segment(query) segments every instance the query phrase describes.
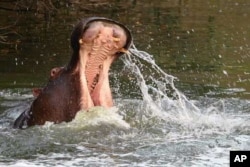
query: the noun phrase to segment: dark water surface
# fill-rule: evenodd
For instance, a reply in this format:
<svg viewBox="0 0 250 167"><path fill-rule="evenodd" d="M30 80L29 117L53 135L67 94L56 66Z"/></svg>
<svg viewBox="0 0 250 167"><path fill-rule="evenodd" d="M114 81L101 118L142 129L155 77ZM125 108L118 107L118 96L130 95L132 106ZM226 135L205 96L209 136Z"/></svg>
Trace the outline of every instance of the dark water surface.
<svg viewBox="0 0 250 167"><path fill-rule="evenodd" d="M181 0L151 1L107 1L82 1L70 4L55 2L56 12L51 13L40 8L29 11L22 10L14 11L4 9L0 3L0 129L0 166L228 166L229 150L250 150L250 23L250 2L244 0L192 1ZM87 116L79 117L81 121L94 117L93 121L82 124L78 122L67 124L36 127L23 131L11 129L11 125L16 117L28 106L32 98L31 88L43 86L47 82L50 69L57 66L64 66L69 60L71 54L70 41L70 34L78 20L89 16L99 16L111 18L125 24L131 31L137 48L153 55L155 62L165 72L178 78L174 83L176 88L182 92L189 99L187 105L185 101L176 101L173 95L169 95L169 99L161 94L160 81L155 74L145 70L143 77L155 76L154 80L157 86L155 95L143 91L145 87L138 84L137 75L130 74L123 61L119 60L113 65L111 73L111 83L118 110L118 114L109 113L111 118L107 118L97 111L94 116ZM152 102L148 95L156 97L161 96L161 100L154 98ZM188 107L189 103L194 104L197 108ZM13 4L7 8L16 9ZM177 92L174 90L169 94Z"/></svg>

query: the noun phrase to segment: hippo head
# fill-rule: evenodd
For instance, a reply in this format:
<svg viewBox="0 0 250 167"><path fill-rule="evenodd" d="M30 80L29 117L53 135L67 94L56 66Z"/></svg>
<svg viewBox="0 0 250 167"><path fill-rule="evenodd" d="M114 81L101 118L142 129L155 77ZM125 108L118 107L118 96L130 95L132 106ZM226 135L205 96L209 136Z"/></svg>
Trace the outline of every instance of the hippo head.
<svg viewBox="0 0 250 167"><path fill-rule="evenodd" d="M113 102L109 82L109 77L108 73L112 62L128 50L132 41L132 36L128 29L123 25L110 19L99 17L93 17L85 20L81 20L76 26L71 35L71 44L73 51L70 61L66 67L57 68L53 68L50 73L50 77L46 86L41 89L34 89L33 92L36 98L31 105L30 109L23 112L16 120L14 124L14 128L21 128L25 125L29 126L36 125L41 125L48 121L56 123L71 121L75 116L77 112L83 109L86 110L94 106L102 106L107 108L113 106Z"/></svg>
<svg viewBox="0 0 250 167"><path fill-rule="evenodd" d="M81 21L76 27L72 34L71 39L71 45L74 52L70 62L67 68L80 72L80 80L82 92L81 99L81 108L85 109L96 105L100 106L109 107L113 105L111 93L109 86L108 73L110 66L114 60L124 53L129 47L131 43L132 39L131 35L129 31L126 27L119 23L105 18L99 18L90 18L84 21Z"/></svg>

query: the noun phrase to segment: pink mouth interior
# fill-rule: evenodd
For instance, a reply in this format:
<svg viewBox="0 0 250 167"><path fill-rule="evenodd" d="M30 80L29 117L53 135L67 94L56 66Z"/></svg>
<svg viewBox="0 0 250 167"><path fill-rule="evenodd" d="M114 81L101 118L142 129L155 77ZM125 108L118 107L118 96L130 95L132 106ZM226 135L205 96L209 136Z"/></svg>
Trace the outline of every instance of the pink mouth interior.
<svg viewBox="0 0 250 167"><path fill-rule="evenodd" d="M127 39L126 34L123 28L118 25L110 23L99 21L90 22L88 27L85 31L82 37L79 41L80 45L80 49L79 53L80 57L79 67L80 75L82 97L81 102L81 109L87 109L93 106L100 106L109 107L113 106L113 102L110 88L109 83L109 77L108 73L112 63L117 57L117 52L123 52Z"/></svg>

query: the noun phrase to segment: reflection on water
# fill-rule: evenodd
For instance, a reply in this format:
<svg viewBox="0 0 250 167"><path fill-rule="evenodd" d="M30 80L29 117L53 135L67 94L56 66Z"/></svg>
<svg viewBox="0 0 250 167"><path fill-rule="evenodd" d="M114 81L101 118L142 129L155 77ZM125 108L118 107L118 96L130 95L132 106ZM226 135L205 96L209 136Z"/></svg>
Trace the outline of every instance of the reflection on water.
<svg viewBox="0 0 250 167"><path fill-rule="evenodd" d="M43 8L36 9L34 5L31 11L20 10L19 12L0 8L0 17L2 21L0 27L0 131L0 166L135 166L223 166L228 165L229 150L250 150L250 134L249 115L250 79L249 18L250 13L249 8L250 3L243 0L197 1L174 0L162 1L101 1L97 4L90 1L76 1L72 0L70 4L55 2L56 13L46 13ZM136 47L149 53L145 53L143 57L137 56L124 57L116 62L112 68L111 75L111 82L117 108L110 111L101 112L102 108L90 114L77 116L76 122L56 125L50 124L43 126L33 127L23 131L11 129L14 120L32 101L31 87L38 87L46 83L50 69L56 66L63 66L69 59L71 52L69 40L73 26L80 18L94 15L107 17L117 20L126 25L131 29ZM143 52L131 52L137 55ZM81 120L86 123L79 126ZM86 122L86 118L90 119L87 126ZM2 37L7 40L2 43Z"/></svg>

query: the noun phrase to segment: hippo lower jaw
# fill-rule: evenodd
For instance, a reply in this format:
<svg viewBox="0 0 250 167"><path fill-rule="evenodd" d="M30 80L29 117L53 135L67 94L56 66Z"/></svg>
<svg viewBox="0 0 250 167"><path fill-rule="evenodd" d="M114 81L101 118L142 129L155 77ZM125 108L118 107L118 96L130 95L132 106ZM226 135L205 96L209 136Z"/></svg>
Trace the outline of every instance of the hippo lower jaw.
<svg viewBox="0 0 250 167"><path fill-rule="evenodd" d="M79 53L79 61L77 70L79 70L80 76L81 90L82 94L81 96L80 105L81 109L87 109L94 106L100 106L109 107L113 106L112 96L109 84L109 77L108 73L111 65L114 60L118 57L117 53L125 51L124 47L127 41L126 32L118 25L100 21L95 21L90 23L79 41L80 46Z"/></svg>

